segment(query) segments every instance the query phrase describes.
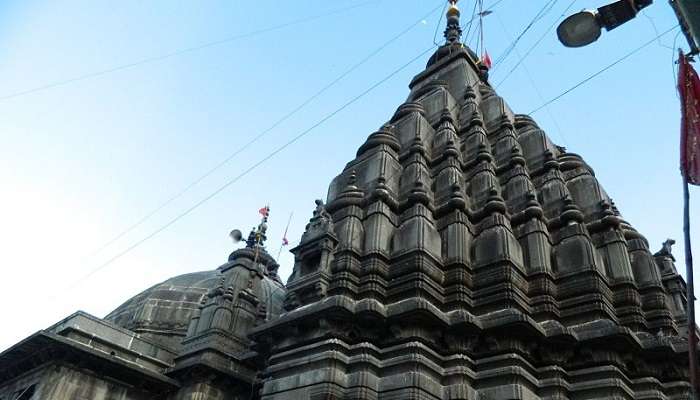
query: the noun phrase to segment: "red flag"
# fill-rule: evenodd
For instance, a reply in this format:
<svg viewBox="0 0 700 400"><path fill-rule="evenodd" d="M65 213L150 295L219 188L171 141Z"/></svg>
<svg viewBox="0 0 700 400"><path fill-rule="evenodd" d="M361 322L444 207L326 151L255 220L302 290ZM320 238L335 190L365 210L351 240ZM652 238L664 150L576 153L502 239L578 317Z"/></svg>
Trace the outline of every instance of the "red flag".
<svg viewBox="0 0 700 400"><path fill-rule="evenodd" d="M283 247L289 245L289 242L287 238L288 229L290 225L291 220L293 213L290 213L290 217L289 218L283 235L282 242L281 246L280 246L278 254L277 259L279 259Z"/></svg>
<svg viewBox="0 0 700 400"><path fill-rule="evenodd" d="M268 217L269 215L269 208L270 207L266 206L260 209L259 208L259 213L264 217Z"/></svg>
<svg viewBox="0 0 700 400"><path fill-rule="evenodd" d="M287 225L286 225L282 240L282 246L287 246L289 243L287 237L288 229L290 225L292 216L293 216L293 212L291 212L289 217Z"/></svg>
<svg viewBox="0 0 700 400"><path fill-rule="evenodd" d="M681 149L680 160L681 172L689 184L700 185L700 80L696 71L681 51L679 59L679 64L678 89L680 93L681 105Z"/></svg>
<svg viewBox="0 0 700 400"><path fill-rule="evenodd" d="M490 57L490 56L486 50L484 50L484 52L482 55L482 62L484 66L488 69L491 69L492 65L492 61Z"/></svg>

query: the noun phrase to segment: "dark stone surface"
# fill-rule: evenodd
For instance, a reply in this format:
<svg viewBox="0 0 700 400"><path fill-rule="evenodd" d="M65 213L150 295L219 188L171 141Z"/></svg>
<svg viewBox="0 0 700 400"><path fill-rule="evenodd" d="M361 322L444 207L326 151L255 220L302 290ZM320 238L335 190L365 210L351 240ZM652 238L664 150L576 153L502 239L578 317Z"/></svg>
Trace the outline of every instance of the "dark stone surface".
<svg viewBox="0 0 700 400"><path fill-rule="evenodd" d="M675 267L669 241L653 256L646 239L626 221L582 157L554 144L530 116L515 114L487 83L487 71L474 53L460 44L459 10L448 8L446 41L429 60L426 70L411 80L409 97L377 132L372 133L340 174L330 184L326 203L319 199L298 246L292 249L296 262L285 288L277 275L278 264L264 249L267 214L249 236L246 248L235 251L218 269L174 277L132 298L102 320L79 312L0 354L0 399L15 398L32 389L35 398L220 400L369 399L501 400L522 399L689 399L685 284Z"/></svg>
<svg viewBox="0 0 700 400"><path fill-rule="evenodd" d="M411 81L409 97L386 124L363 143L356 157L330 185L326 206L333 228L300 243L285 305L288 312L253 331L260 350L271 355L263 374L262 399L613 399L688 399L684 283L677 273L669 250L652 255L647 240L624 220L584 159L553 143L529 116L515 114L487 83L477 56L459 43L454 10L448 19L447 44L439 48L424 71Z"/></svg>

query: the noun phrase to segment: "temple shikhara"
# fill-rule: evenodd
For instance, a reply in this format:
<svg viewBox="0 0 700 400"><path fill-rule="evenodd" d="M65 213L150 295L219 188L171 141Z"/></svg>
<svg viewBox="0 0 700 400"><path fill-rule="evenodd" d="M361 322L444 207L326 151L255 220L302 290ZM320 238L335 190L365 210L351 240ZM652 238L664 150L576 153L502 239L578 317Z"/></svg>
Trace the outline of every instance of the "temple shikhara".
<svg viewBox="0 0 700 400"><path fill-rule="evenodd" d="M627 222L582 157L554 144L531 117L514 113L488 82L488 70L474 52L461 43L460 13L454 3L447 10L446 42L429 58L426 68L410 82L407 100L360 146L354 159L331 181L326 201L309 199L310 220L294 252L295 265L285 285L277 273L279 265L265 249L265 219L249 236L245 246L233 252L226 263L212 270L174 277L139 293L102 319L80 311L22 341L0 354L0 400L52 399L283 400L305 399L458 400L564 399L689 399L685 282L677 273L669 241L655 254L646 239Z"/></svg>

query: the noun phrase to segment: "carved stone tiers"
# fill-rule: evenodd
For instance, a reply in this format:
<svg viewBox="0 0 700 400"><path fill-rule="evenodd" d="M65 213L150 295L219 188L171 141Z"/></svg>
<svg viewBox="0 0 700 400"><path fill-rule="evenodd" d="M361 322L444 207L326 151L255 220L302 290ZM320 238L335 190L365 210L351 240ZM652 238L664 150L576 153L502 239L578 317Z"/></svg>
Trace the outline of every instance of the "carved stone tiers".
<svg viewBox="0 0 700 400"><path fill-rule="evenodd" d="M28 397L57 399L280 400L495 400L688 399L687 331L685 284L675 268L670 239L657 254L651 254L648 241L625 220L583 157L554 144L530 116L515 114L488 83L488 68L460 40L459 11L452 0L447 12L446 43L433 54L424 70L411 81L408 98L383 125L360 146L355 157L330 184L326 201L318 200L304 233L294 249L294 267L285 287L277 275L279 265L264 249L269 207L261 208L262 222L249 234L245 247L230 254L228 262L215 270L175 277L139 294L101 320L80 312L0 353L0 399ZM243 234L235 229L230 236L238 242Z"/></svg>
<svg viewBox="0 0 700 400"><path fill-rule="evenodd" d="M262 352L270 354L261 395L262 400L311 399L686 399L688 394L683 284L668 253L652 256L646 239L625 221L582 157L554 144L530 116L514 114L489 85L475 53L459 44L458 12L448 12L447 42L431 57L427 69L412 80L409 96L386 124L367 138L355 157L330 184L323 230L316 211L298 248L283 316L255 329L253 336Z"/></svg>

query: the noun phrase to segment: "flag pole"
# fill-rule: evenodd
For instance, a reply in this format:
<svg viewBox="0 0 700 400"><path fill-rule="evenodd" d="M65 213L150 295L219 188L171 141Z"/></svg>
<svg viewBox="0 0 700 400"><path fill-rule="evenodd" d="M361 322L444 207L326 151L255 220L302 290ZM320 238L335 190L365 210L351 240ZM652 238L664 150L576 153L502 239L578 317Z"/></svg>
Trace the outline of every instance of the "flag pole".
<svg viewBox="0 0 700 400"><path fill-rule="evenodd" d="M683 181L684 209L683 218L684 246L686 270L686 291L688 334L689 379L691 386L692 399L697 399L698 389L697 329L695 321L695 304L693 266L690 232L690 207L689 184L700 184L700 158L700 143L697 139L700 134L700 106L697 101L700 96L700 79L690 63L690 59L679 48L679 61L678 87L681 103L681 141L680 164Z"/></svg>
<svg viewBox="0 0 700 400"><path fill-rule="evenodd" d="M257 265L260 247L262 247L264 240L264 233L267 228L266 225L268 219L270 208L269 207L269 203L258 211L263 216L260 224L255 235L255 250L254 265Z"/></svg>
<svg viewBox="0 0 700 400"><path fill-rule="evenodd" d="M290 225L293 214L293 210L290 214L283 236L283 241L280 246L277 257L277 261L279 262L279 257L280 259L282 249L285 244L284 243L284 239L288 238L287 237L288 229Z"/></svg>
<svg viewBox="0 0 700 400"><path fill-rule="evenodd" d="M687 299L688 342L689 364L689 369L690 381L694 398L696 398L698 392L697 371L698 373L697 358L697 346L696 329L694 305L695 299L694 290L693 265L690 235L689 198L689 184L686 175L683 173L684 197L684 226L683 224L686 271L687 289L686 295Z"/></svg>

